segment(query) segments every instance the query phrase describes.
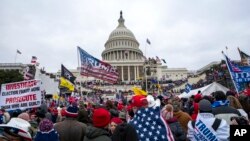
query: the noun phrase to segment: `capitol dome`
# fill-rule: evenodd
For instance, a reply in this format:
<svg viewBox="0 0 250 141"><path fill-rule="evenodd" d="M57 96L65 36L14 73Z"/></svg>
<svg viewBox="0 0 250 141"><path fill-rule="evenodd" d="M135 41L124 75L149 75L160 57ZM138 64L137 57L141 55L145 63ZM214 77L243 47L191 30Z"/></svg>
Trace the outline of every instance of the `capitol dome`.
<svg viewBox="0 0 250 141"><path fill-rule="evenodd" d="M116 67L119 74L119 79L122 81L127 81L136 80L141 77L143 76L143 65L144 61L142 52L139 48L139 44L134 35L124 24L125 20L124 19L121 10L120 14L120 18L118 20L118 25L110 34L108 39L105 44L105 49L102 53L102 57L103 61L104 61L111 64L112 66Z"/></svg>
<svg viewBox="0 0 250 141"><path fill-rule="evenodd" d="M105 50L103 51L102 56L103 60L109 61L120 60L125 60L123 59L130 60L141 60L143 55L142 51L139 48L139 44L134 35L129 29L127 29L124 23L125 21L122 14L122 10L120 13L120 17L118 20L118 24L117 28L113 30L109 36L109 37L104 46L105 46Z"/></svg>

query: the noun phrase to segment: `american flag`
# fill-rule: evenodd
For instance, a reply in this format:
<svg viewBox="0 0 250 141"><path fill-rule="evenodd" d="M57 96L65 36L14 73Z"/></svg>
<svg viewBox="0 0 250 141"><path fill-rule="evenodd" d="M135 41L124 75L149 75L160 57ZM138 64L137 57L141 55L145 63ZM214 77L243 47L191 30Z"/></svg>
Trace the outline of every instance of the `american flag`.
<svg viewBox="0 0 250 141"><path fill-rule="evenodd" d="M160 113L160 107L158 106L159 107L142 108L137 111L134 117L129 123L130 124L135 128L140 141L174 141L174 138L171 131L169 127L165 121L162 117Z"/></svg>
<svg viewBox="0 0 250 141"><path fill-rule="evenodd" d="M32 64L36 64L37 58L36 56L32 56L31 62Z"/></svg>
<svg viewBox="0 0 250 141"><path fill-rule="evenodd" d="M81 64L81 71L80 69L81 75L85 76L89 76L106 81L110 83L115 83L118 79L119 74L118 73L116 68L115 68L109 64L98 59L92 56L85 51L79 47L78 48L80 56Z"/></svg>
<svg viewBox="0 0 250 141"><path fill-rule="evenodd" d="M226 62L230 71L233 72L242 72L242 70L237 66L224 54L225 58L226 58Z"/></svg>

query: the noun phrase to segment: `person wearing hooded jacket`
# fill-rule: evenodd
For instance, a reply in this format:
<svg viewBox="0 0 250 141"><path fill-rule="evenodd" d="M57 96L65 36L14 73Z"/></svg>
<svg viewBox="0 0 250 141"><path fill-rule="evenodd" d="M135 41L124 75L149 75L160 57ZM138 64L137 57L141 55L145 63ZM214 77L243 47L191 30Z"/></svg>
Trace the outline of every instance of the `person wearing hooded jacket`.
<svg viewBox="0 0 250 141"><path fill-rule="evenodd" d="M94 110L92 118L93 120L93 126L89 126L87 127L85 136L83 141L112 141L110 137L109 138L109 133L107 129L110 122L111 117L110 112L103 108L99 108Z"/></svg>
<svg viewBox="0 0 250 141"><path fill-rule="evenodd" d="M216 119L212 113L212 106L210 102L208 100L204 99L199 102L199 112L196 120L194 121L189 121L188 125L188 129L187 138L192 141L209 140L211 140L228 141L230 136L229 133L229 126L226 121L227 120L221 119Z"/></svg>

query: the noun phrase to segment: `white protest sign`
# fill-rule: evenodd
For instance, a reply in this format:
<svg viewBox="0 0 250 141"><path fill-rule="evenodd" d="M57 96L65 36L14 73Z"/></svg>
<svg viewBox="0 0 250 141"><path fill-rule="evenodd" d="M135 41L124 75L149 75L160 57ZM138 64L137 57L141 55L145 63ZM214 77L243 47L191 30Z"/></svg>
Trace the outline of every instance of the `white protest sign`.
<svg viewBox="0 0 250 141"><path fill-rule="evenodd" d="M39 80L27 80L29 81L24 81L12 83L3 84L1 85L0 102L0 108L3 108L7 110L22 109L30 108L35 107L39 107L41 104L41 92L40 88L41 86L41 81Z"/></svg>

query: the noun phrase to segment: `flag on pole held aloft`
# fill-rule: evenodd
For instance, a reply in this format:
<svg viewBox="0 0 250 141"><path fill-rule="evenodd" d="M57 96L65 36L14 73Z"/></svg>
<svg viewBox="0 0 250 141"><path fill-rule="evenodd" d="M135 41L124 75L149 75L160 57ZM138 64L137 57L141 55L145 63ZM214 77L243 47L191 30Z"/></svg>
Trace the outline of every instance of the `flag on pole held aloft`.
<svg viewBox="0 0 250 141"><path fill-rule="evenodd" d="M149 39L147 37L146 41L150 46L151 44L151 43Z"/></svg>
<svg viewBox="0 0 250 141"><path fill-rule="evenodd" d="M165 63L166 63L165 59L160 59Z"/></svg>
<svg viewBox="0 0 250 141"><path fill-rule="evenodd" d="M117 82L119 74L118 75L117 69L112 66L111 65L96 58L89 54L84 50L79 47L78 48L80 56L81 65L81 69L80 71L81 75L85 76L89 76L106 81L110 83L114 83Z"/></svg>
<svg viewBox="0 0 250 141"><path fill-rule="evenodd" d="M238 48L239 53L241 58L241 61L243 65L250 65L250 56L244 52L242 51Z"/></svg>
<svg viewBox="0 0 250 141"><path fill-rule="evenodd" d="M60 77L60 87L64 87L68 89L70 91L74 91L74 85L68 80L62 77Z"/></svg>
<svg viewBox="0 0 250 141"><path fill-rule="evenodd" d="M192 85L188 83L185 85L185 92L188 93L192 90Z"/></svg>
<svg viewBox="0 0 250 141"><path fill-rule="evenodd" d="M225 56L227 66L231 76L233 82L235 86L237 92L239 92L243 90L244 88L243 84L247 82L250 82L250 66L240 67L239 67L231 62L231 61L223 52L224 58Z"/></svg>
<svg viewBox="0 0 250 141"><path fill-rule="evenodd" d="M17 50L18 55L19 54L22 54L21 51Z"/></svg>
<svg viewBox="0 0 250 141"><path fill-rule="evenodd" d="M68 80L73 84L76 84L74 82L76 78L62 63L61 68L61 77L63 77Z"/></svg>
<svg viewBox="0 0 250 141"><path fill-rule="evenodd" d="M36 56L32 56L31 63L32 64L36 64L37 58Z"/></svg>
<svg viewBox="0 0 250 141"><path fill-rule="evenodd" d="M156 56L156 60L157 62L161 62L158 56Z"/></svg>

